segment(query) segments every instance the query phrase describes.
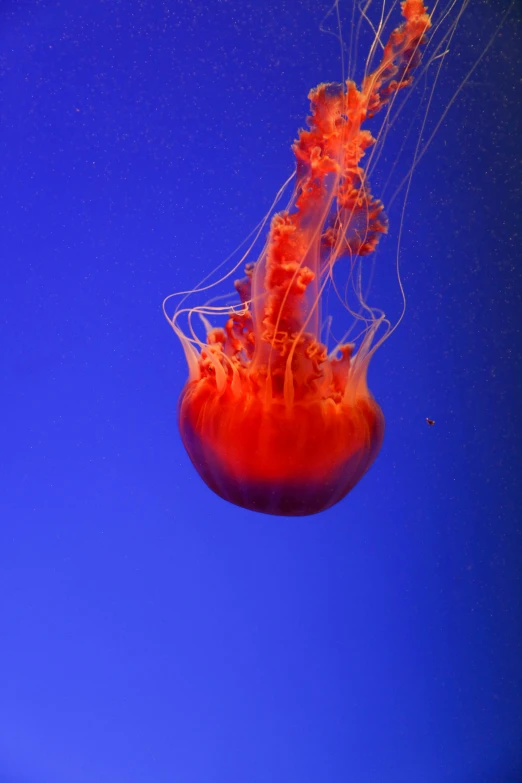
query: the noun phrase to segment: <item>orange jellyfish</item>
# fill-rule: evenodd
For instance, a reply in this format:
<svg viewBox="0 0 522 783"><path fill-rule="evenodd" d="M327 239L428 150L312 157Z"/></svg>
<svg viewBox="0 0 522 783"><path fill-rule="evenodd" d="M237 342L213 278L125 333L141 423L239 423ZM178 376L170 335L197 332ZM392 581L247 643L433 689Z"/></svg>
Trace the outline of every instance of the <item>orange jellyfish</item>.
<svg viewBox="0 0 522 783"><path fill-rule="evenodd" d="M329 354L321 339L320 301L336 263L348 264L353 273L361 258L372 254L388 225L382 202L373 196L362 160L376 140L363 123L393 101L398 91L410 85L431 21L422 0L406 0L401 5L404 22L391 33L378 66L365 77L360 89L351 79L344 84L321 84L310 92L311 112L307 130L301 130L293 147L296 161L296 181L290 207L274 215L264 248L256 263L247 265L245 278L235 283L242 304L230 310L224 328L212 328L199 309L207 328L206 341L180 331L176 314L170 322L181 339L189 365L189 378L179 400L179 427L185 448L200 476L215 493L234 504L263 513L281 515L310 515L326 509L340 501L366 474L381 449L385 426L384 417L367 386L367 367L378 343L374 337L385 316L366 306L360 293L359 300L366 326L356 351L353 343L339 342Z"/></svg>

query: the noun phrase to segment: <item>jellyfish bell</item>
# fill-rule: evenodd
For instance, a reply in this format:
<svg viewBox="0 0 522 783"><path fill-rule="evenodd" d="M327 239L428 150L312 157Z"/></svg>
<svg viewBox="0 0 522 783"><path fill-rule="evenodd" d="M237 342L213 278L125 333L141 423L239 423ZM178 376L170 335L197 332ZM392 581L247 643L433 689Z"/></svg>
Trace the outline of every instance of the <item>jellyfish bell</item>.
<svg viewBox="0 0 522 783"><path fill-rule="evenodd" d="M381 447L384 431L384 416L365 385L368 357L361 353L354 357L352 345L341 346L335 356L328 357L323 346L309 332L286 340L281 331L276 350L267 339L255 340L250 309L229 317L224 330L216 329L208 333L208 344L214 348L199 363L200 374L185 386L179 401L179 427L185 447L194 465L207 485L221 497L240 506L265 513L289 515L313 514L332 506L348 493L371 465ZM239 282L237 287L251 303L249 278ZM222 355L227 356L227 371L223 370Z"/></svg>
<svg viewBox="0 0 522 783"><path fill-rule="evenodd" d="M388 225L383 203L372 193L370 178L374 157L379 155L399 95L411 85L433 22L422 0L406 0L401 5L402 19L381 44L382 30L379 26L360 87L350 78L343 84L321 84L310 92L310 114L293 147L297 172L289 205L271 216L267 238L255 263L251 261L251 251L268 223L270 213L260 226L250 247L229 272L213 283L202 282L197 292L212 291L246 264L245 276L236 281L237 304L216 304L215 300L191 308L185 293L172 316L165 314L181 341L189 367L189 378L180 396L178 422L184 446L199 475L216 494L239 506L269 514L300 516L317 513L336 504L362 479L381 449L385 426L383 413L367 387L367 372L371 357L398 324L390 325L382 312L368 305L360 268L373 254ZM321 306L329 290L351 314L352 326L329 349L323 332ZM379 131L374 135L366 125L377 114L383 115ZM336 282L335 271L342 266L348 271L342 291ZM208 319L221 315L223 326L214 327Z"/></svg>
<svg viewBox="0 0 522 783"><path fill-rule="evenodd" d="M256 395L235 395L229 387L219 399L210 388L188 386L182 394L179 411L180 430L186 450L203 480L217 494L236 505L264 513L282 515L310 515L329 508L343 498L355 485L369 468L381 447L384 430L384 419L379 407L369 396L357 399L353 404L341 405L328 401L299 402L288 412L284 404L276 400L266 407Z"/></svg>

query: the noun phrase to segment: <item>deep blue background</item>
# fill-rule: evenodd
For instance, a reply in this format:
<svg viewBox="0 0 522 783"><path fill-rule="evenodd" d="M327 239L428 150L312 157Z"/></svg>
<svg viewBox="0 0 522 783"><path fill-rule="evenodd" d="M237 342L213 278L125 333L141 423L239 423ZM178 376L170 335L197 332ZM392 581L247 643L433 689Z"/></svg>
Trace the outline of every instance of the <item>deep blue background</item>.
<svg viewBox="0 0 522 783"><path fill-rule="evenodd" d="M319 30L328 2L173 2L164 0L3 2L0 11L1 488L0 507L0 779L1 783L514 783L522 780L520 402L520 346L521 16L519 4L442 124L413 181L404 227L402 265L408 299L407 318L373 361L369 382L388 419L385 445L374 467L348 498L323 515L302 519L268 518L225 504L201 483L182 448L176 425L176 401L187 374L181 349L159 311L164 295L193 285L231 251L260 219L292 167L291 143L306 114L308 88L339 77L339 44ZM474 0L460 24L437 96L438 116L499 23L505 3ZM398 222L393 216L391 230L376 263L391 269ZM394 160L394 139L383 160Z"/></svg>

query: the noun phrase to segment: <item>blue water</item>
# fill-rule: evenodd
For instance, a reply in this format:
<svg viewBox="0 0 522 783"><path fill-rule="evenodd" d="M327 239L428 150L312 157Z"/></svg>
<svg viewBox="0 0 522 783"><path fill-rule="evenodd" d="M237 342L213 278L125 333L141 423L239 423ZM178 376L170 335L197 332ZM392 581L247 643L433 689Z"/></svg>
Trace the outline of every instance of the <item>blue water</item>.
<svg viewBox="0 0 522 783"><path fill-rule="evenodd" d="M4 0L0 13L0 209L2 454L0 466L0 782L10 783L517 783L522 780L522 584L520 263L522 14L518 4L454 103L414 176L404 220L401 263L408 304L405 320L372 362L369 383L388 420L384 448L370 472L343 502L319 516L301 519L270 518L230 506L209 491L191 466L177 433L176 402L187 373L181 349L159 310L164 295L192 286L232 251L264 214L292 167L291 144L307 113L307 91L317 83L340 78L339 45L334 36L319 32L329 3L305 2L46 1L33 3ZM486 46L507 4L472 0L453 40L436 97L435 120ZM375 291L397 307L393 268L401 210L396 207L375 263ZM382 182L402 142L398 133L382 155ZM346 33L350 10L341 3Z"/></svg>

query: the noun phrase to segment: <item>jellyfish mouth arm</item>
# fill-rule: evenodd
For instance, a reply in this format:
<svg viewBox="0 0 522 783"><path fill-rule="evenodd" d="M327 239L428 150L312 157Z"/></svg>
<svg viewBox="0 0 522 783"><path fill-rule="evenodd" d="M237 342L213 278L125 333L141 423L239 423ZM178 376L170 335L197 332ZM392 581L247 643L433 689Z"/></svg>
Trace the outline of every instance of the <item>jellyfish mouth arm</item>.
<svg viewBox="0 0 522 783"><path fill-rule="evenodd" d="M361 93L366 101L366 116L372 116L384 106L397 91L410 85L413 72L420 62L421 56L421 46L426 43L426 33L431 26L431 19L424 4L423 0L405 0L401 7L405 22L392 32L384 48L381 61L377 68L364 79Z"/></svg>
<svg viewBox="0 0 522 783"><path fill-rule="evenodd" d="M373 72L366 76L360 89L349 79L345 85L321 84L310 92L311 111L307 129L301 131L293 147L297 169L297 183L291 208L273 217L265 258L254 270L254 289L258 292L256 328L257 359L268 366L269 374L284 356L285 389L294 374L289 365L298 353L300 344L319 340L319 301L322 290L321 277L330 272L340 258L349 256L352 260L373 253L382 234L387 232L388 225L383 203L372 195L366 172L361 163L367 152L375 143L373 135L362 124L392 100L398 91L410 84L413 71L420 62L420 50L431 22L422 0L405 0L401 7L405 22L393 31L383 49L381 60ZM370 320L368 332L359 351L359 362L371 353L367 335L373 338L384 318L366 307Z"/></svg>
<svg viewBox="0 0 522 783"><path fill-rule="evenodd" d="M282 396L290 407L312 389L317 393L328 393L332 378L351 377L351 394L355 388L366 394L365 375L380 325L389 326L383 314L367 305L354 277L349 278L362 314L353 313L362 325L359 350L351 350L349 363L343 342L338 344L344 371L334 373L320 335L321 297L335 265L341 258L347 258L353 274L358 259L373 253L388 226L383 204L372 194L364 159L377 140L362 124L392 100L397 92L411 83L411 76L420 59L419 51L431 22L422 0L406 0L402 5L404 22L392 32L382 51L380 62L364 79L360 89L349 79L345 85L321 84L309 93L311 109L307 129L301 130L293 147L296 163L296 186L288 209L274 215L265 247L257 264L247 266L247 277L234 283L245 309L237 313L231 309L225 330L208 329L205 344L194 334L180 335L178 321L179 309L171 323L183 344L192 380L212 375L221 394L228 383L237 389L244 375L255 387L267 386L267 398ZM204 317L204 308L194 310Z"/></svg>

